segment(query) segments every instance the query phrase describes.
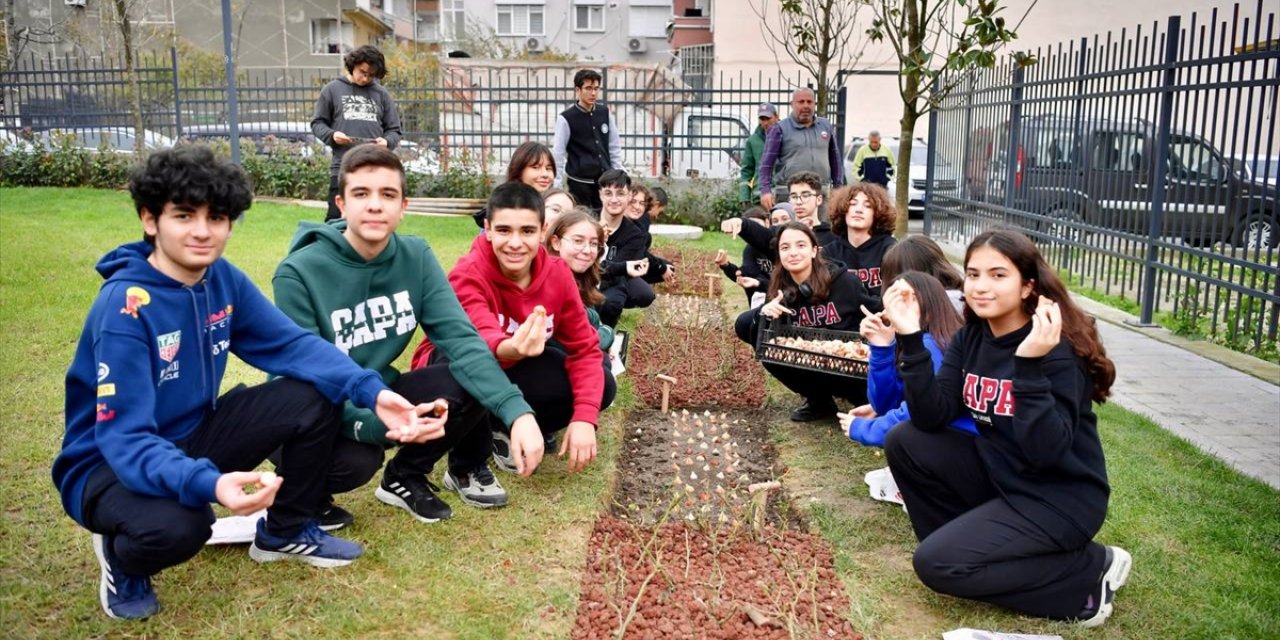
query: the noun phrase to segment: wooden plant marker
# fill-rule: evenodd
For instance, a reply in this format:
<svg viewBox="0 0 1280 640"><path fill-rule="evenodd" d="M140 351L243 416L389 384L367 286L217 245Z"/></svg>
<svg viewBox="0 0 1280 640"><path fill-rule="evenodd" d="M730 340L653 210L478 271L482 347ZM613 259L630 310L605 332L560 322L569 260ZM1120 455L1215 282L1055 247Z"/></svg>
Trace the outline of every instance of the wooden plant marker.
<svg viewBox="0 0 1280 640"><path fill-rule="evenodd" d="M703 274L703 278L707 278L707 297L712 299L716 298L716 282L722 274Z"/></svg>
<svg viewBox="0 0 1280 640"><path fill-rule="evenodd" d="M676 378L661 374L656 376L662 383L662 390L661 411L664 415L668 412L669 406L669 398L670 388L672 384L676 384L678 381Z"/></svg>

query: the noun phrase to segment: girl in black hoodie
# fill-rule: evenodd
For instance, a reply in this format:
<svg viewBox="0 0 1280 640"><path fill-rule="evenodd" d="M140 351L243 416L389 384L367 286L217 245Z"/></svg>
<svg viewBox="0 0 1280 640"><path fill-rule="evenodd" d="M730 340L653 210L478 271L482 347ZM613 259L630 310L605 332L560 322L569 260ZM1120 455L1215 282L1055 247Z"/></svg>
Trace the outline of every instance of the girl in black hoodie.
<svg viewBox="0 0 1280 640"><path fill-rule="evenodd" d="M822 247L823 256L830 260L838 260L859 277L873 296L879 298L882 288L881 267L885 253L895 244L894 233L897 215L896 210L885 189L876 184L864 182L835 190L831 196L831 232L836 238Z"/></svg>
<svg viewBox="0 0 1280 640"><path fill-rule="evenodd" d="M886 455L920 543L914 557L914 568L925 585L938 592L1000 605L1026 614L1097 626L1111 614L1113 594L1127 579L1132 560L1126 551L1093 542L1105 518L1110 491L1092 403L1105 401L1116 374L1090 318L1075 305L1060 280L1027 237L1016 231L1001 229L982 233L968 247L965 260L966 325L953 337L936 375L921 337L919 305L910 286L897 281L885 294L885 314L898 335L906 400L912 419L891 429L885 442ZM967 413L974 419L980 436L976 438L945 428L953 419Z"/></svg>
<svg viewBox="0 0 1280 640"><path fill-rule="evenodd" d="M775 237L773 254L777 260L768 289L769 302L745 312L734 323L738 337L751 345L755 344L762 318L781 323L838 330L856 331L864 316L863 307L879 311L879 301L869 297L862 282L842 266L827 262L820 256L814 231L805 223L789 222L779 228ZM846 398L856 406L867 403L866 384L841 376L766 362L765 368L786 387L804 398L803 404L791 413L791 421L809 422L836 417L837 408L832 396Z"/></svg>

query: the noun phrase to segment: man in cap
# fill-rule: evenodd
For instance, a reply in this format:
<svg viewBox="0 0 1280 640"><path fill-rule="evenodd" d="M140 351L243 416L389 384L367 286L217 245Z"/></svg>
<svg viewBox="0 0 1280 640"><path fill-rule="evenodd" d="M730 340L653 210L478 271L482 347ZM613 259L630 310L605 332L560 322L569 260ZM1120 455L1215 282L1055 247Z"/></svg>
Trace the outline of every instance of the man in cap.
<svg viewBox="0 0 1280 640"><path fill-rule="evenodd" d="M776 105L766 102L760 104L758 108L758 115L759 125L751 135L746 139L742 155L739 188L739 200L743 203L755 202L760 196L758 172L765 141L766 132L779 121Z"/></svg>

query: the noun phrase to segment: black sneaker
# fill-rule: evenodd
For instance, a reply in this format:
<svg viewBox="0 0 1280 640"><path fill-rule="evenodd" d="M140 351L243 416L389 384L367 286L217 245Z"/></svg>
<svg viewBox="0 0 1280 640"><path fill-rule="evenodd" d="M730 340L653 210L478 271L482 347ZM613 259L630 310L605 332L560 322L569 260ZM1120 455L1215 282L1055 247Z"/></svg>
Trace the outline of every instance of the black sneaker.
<svg viewBox="0 0 1280 640"><path fill-rule="evenodd" d="M1077 618L1078 624L1083 627L1095 627L1103 624L1112 613L1115 593L1127 580L1132 564L1132 556L1120 547L1107 546L1103 573L1099 580L1096 593L1090 594L1083 610Z"/></svg>
<svg viewBox="0 0 1280 640"><path fill-rule="evenodd" d="M422 476L394 476L384 471L384 476L374 495L384 503L404 509L420 521L426 523L433 523L452 517L452 509L435 495L440 489Z"/></svg>
<svg viewBox="0 0 1280 640"><path fill-rule="evenodd" d="M334 531L353 524L354 518L350 512L339 506L331 502L328 506L320 515L317 520L320 528L325 531Z"/></svg>
<svg viewBox="0 0 1280 640"><path fill-rule="evenodd" d="M837 408L834 402L830 398L822 399L818 399L806 398L804 403L790 413L790 420L794 422L812 422L827 419L835 418L837 413Z"/></svg>
<svg viewBox="0 0 1280 640"><path fill-rule="evenodd" d="M510 439L508 434L499 429L492 430L492 440L493 458L496 466L503 471L514 474L518 473L512 454Z"/></svg>
<svg viewBox="0 0 1280 640"><path fill-rule="evenodd" d="M443 478L443 486L447 489L458 492L464 503L481 508L488 508L505 506L508 501L508 495L486 464L471 472L464 475L455 477L452 471L447 471Z"/></svg>
<svg viewBox="0 0 1280 640"><path fill-rule="evenodd" d="M557 451L558 445L558 441L554 432L552 433L548 433L544 435L544 451L548 455L552 455Z"/></svg>

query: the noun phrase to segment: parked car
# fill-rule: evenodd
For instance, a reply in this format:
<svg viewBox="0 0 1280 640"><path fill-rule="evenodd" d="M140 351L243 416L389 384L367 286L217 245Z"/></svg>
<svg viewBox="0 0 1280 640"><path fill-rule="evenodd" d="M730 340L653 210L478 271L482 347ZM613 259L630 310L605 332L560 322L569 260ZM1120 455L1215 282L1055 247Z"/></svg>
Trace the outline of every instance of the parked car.
<svg viewBox="0 0 1280 640"><path fill-rule="evenodd" d="M39 134L47 147L56 146L58 136L69 135L76 137L74 147L82 150L94 152L104 149L119 154L130 154L135 152L137 136L134 127L114 126L105 127L82 127L47 130ZM152 130L143 130L143 150L157 150L171 148L174 143L174 139Z"/></svg>
<svg viewBox="0 0 1280 640"><path fill-rule="evenodd" d="M1146 236L1155 192L1152 182L1159 173L1164 173L1164 216L1160 234L1202 246L1224 241L1251 248L1276 247L1280 237L1277 228L1277 193L1275 185L1245 179L1212 144L1198 134L1171 131L1167 148L1158 150L1156 132L1152 124L1143 120L1086 119L1079 122L1059 116L1043 115L1023 119L1020 145L1014 150L1013 207L1045 216L1036 225L1046 235L1079 238L1084 231L1078 226L1062 224L1056 221L1071 221ZM990 160L986 193L989 199L1003 201L1008 173L1008 152L995 151L998 155ZM996 132L993 150L1008 150L1008 123ZM1163 172L1157 172L1156 161L1161 156L1168 158Z"/></svg>
<svg viewBox="0 0 1280 640"><path fill-rule="evenodd" d="M328 153L328 149L312 134L310 124L306 122L270 121L240 123L238 129L241 140L247 139L253 142L258 149L268 154L285 153L295 153L303 157L310 157L317 153ZM183 126L182 135L185 139L195 141L230 140L230 126L224 123Z"/></svg>
<svg viewBox="0 0 1280 640"><path fill-rule="evenodd" d="M25 153L34 150L35 145L30 141L24 138L15 131L0 129L0 154L17 153Z"/></svg>
<svg viewBox="0 0 1280 640"><path fill-rule="evenodd" d="M910 183L908 199L908 217L918 218L923 217L927 182L929 149L925 141L917 139L912 142L909 171ZM957 193L959 172L940 155L936 162L934 173L934 183L932 193L936 195L955 197ZM855 137L851 142L845 161L845 176L850 183L857 181L853 170L853 161L859 149L866 144L865 138ZM899 137L882 136L882 144L893 154L895 166L898 160ZM896 175L890 179L888 187L891 198L896 197Z"/></svg>
<svg viewBox="0 0 1280 640"><path fill-rule="evenodd" d="M1280 178L1280 156L1256 156L1232 157L1230 162L1246 179L1275 186Z"/></svg>

